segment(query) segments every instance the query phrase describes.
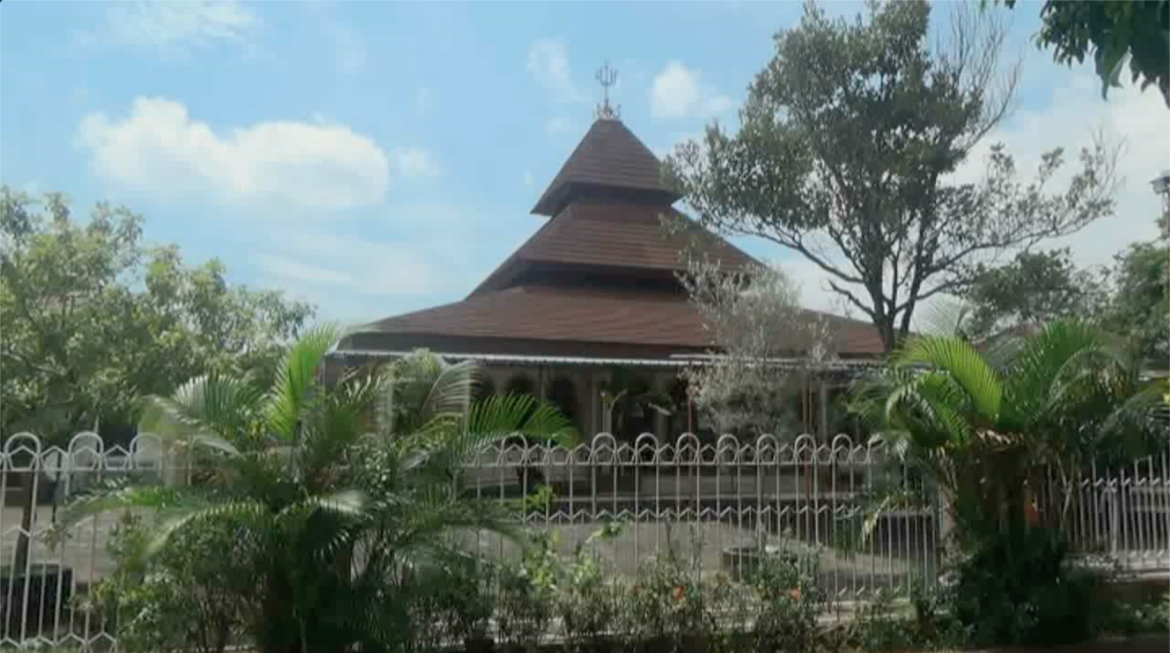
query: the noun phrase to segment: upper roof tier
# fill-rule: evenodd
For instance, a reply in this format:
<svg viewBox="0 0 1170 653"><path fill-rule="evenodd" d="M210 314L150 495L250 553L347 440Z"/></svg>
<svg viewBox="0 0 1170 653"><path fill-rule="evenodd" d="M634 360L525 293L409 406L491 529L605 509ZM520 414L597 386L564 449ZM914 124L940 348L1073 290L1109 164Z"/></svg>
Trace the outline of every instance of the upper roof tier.
<svg viewBox="0 0 1170 653"><path fill-rule="evenodd" d="M616 200L574 203L566 207L553 219L545 223L474 290L472 295L509 287L533 266L544 264L624 272L630 281L648 276L665 276L673 280L674 274L688 269L680 254L690 245L700 245L706 256L717 261L728 271L741 271L754 262L750 256L732 244L707 231L674 209L626 203ZM683 230L667 233L660 222L663 215L674 216Z"/></svg>
<svg viewBox="0 0 1170 653"><path fill-rule="evenodd" d="M640 196L651 202L667 206L681 197L666 187L661 181L661 164L650 149L617 118L599 118L593 124L539 199L532 212L539 215L556 216L575 196L603 191L625 191L625 195Z"/></svg>

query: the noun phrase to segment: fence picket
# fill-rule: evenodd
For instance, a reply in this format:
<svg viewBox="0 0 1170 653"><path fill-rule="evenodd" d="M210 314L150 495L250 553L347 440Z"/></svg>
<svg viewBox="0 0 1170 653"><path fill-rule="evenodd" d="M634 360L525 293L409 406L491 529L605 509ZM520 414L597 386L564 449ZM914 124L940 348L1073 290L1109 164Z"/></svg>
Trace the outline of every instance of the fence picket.
<svg viewBox="0 0 1170 653"><path fill-rule="evenodd" d="M728 435L706 443L689 433L667 441L646 433L627 443L603 432L585 444L572 447L506 444L491 448L464 470L468 494L487 501L513 501L542 482L551 487L554 495L542 507L527 506L521 519L529 529L562 531L561 546L568 551L606 521L625 521L625 531L613 541L591 543L612 571L633 574L640 562L672 545L700 560L699 574L742 573L762 551L789 550L818 556L825 593L836 602L863 600L884 589L905 595L916 581L937 583L946 533L938 498L880 445L858 444L842 433L826 443L806 434L785 442L771 434L748 442ZM64 450L45 446L34 434L20 433L6 439L0 451L0 566L15 564L18 540L27 535L29 552L19 583L10 574L0 591L0 647L35 641L48 644L115 642L105 619L62 597L82 597L113 568L106 548L116 515L102 514L75 527L67 540L49 548L44 539L54 517L54 506L38 504L27 532L21 525L24 484L36 495L47 482L56 501L64 501L109 478L135 477L165 484L190 482L196 463L188 451L167 450L159 438L142 433L126 447L109 446L95 433L78 433ZM1106 556L1126 569L1170 568L1170 455L1170 450L1110 471L1093 467L1065 480L1048 473L1036 500L1054 510L1068 502L1065 525L1073 551L1085 556ZM859 533L856 521L867 494L890 482L922 488L922 502L900 507L880 521L863 547L844 548ZM467 545L503 558L517 556L517 547L478 532ZM46 573L34 589L31 575L57 568L55 578Z"/></svg>

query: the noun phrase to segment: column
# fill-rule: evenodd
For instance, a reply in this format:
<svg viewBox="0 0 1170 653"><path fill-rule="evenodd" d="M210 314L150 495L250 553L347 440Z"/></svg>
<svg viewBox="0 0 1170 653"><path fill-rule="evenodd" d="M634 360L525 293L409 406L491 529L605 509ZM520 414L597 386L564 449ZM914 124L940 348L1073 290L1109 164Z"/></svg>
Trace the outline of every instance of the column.
<svg viewBox="0 0 1170 653"><path fill-rule="evenodd" d="M821 441L826 443L831 435L829 432L827 379L822 375L818 375L817 380L818 420L818 434Z"/></svg>
<svg viewBox="0 0 1170 653"><path fill-rule="evenodd" d="M679 434L675 434L667 433L667 420L666 416L654 409L654 433L660 442L676 439ZM669 387L663 389L665 384L661 375L654 375L652 383L653 393L665 395L669 393Z"/></svg>

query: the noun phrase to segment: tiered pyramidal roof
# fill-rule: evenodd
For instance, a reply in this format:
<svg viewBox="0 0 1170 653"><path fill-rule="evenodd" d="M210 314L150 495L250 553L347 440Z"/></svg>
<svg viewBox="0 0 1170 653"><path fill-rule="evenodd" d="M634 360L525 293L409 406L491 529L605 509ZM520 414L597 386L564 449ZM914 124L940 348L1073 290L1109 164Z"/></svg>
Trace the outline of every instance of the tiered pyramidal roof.
<svg viewBox="0 0 1170 653"><path fill-rule="evenodd" d="M680 252L697 236L709 257L719 260L723 269L734 270L753 262L742 250L684 218L690 229L668 236L661 226L662 215L683 216L671 206L680 197L662 184L658 158L613 114L597 119L536 203L532 213L550 218L462 301L388 318L371 324L342 343L343 349L395 351L424 347L440 353L609 357L656 359L708 351L714 344L675 276L686 268ZM842 355L880 353L881 342L870 325L839 318Z"/></svg>

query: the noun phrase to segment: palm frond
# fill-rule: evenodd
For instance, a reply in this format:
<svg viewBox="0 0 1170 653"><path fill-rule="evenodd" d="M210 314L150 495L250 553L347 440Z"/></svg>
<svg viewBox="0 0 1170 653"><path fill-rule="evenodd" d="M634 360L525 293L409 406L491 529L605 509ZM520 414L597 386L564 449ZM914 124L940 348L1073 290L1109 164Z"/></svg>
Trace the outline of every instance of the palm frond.
<svg viewBox="0 0 1170 653"><path fill-rule="evenodd" d="M232 522L239 526L254 528L270 515L262 503L252 500L241 500L225 502L189 502L179 504L159 513L159 522L153 531L151 539L146 551L148 556L153 555L162 550L174 536L186 528L196 528L207 521L220 520Z"/></svg>
<svg viewBox="0 0 1170 653"><path fill-rule="evenodd" d="M571 444L574 434L571 421L552 404L527 395L497 395L473 403L468 411L466 430L476 443L493 442L517 434L533 440L544 441L553 441L563 445Z"/></svg>
<svg viewBox="0 0 1170 653"><path fill-rule="evenodd" d="M199 500L194 490L188 487L136 486L127 486L123 484L111 484L92 493L77 497L68 503L58 514L50 539L64 538L70 529L74 528L82 521L109 511L121 509L144 508L159 510L166 510L178 505Z"/></svg>
<svg viewBox="0 0 1170 653"><path fill-rule="evenodd" d="M290 441L296 438L303 414L310 400L310 390L317 386L316 374L326 354L342 338L342 332L335 326L325 325L314 328L298 339L286 354L277 371L273 387L264 399L263 414L267 426L274 435Z"/></svg>
<svg viewBox="0 0 1170 653"><path fill-rule="evenodd" d="M387 382L384 387L386 393L380 411L384 429L396 434L410 433L443 415L457 415L463 413L479 382L480 368L472 361L449 364L430 352L421 350L397 361L386 370Z"/></svg>
<svg viewBox="0 0 1170 653"><path fill-rule="evenodd" d="M362 492L352 489L347 489L326 495L307 497L301 501L290 505L281 510L279 516L283 518L294 515L305 515L320 511L352 517L359 517L365 514L365 509L368 503L366 495Z"/></svg>
<svg viewBox="0 0 1170 653"><path fill-rule="evenodd" d="M192 379L180 386L171 397L150 396L145 399L138 430L174 441L197 442L231 455L239 455L238 446L247 432L247 424L261 393L248 377L240 378L212 373Z"/></svg>
<svg viewBox="0 0 1170 653"><path fill-rule="evenodd" d="M974 409L986 419L994 422L999 416L1003 392L1003 386L997 374L968 341L954 337L938 337L924 336L911 339L895 359L898 366L926 365L945 373L953 379L969 397Z"/></svg>
<svg viewBox="0 0 1170 653"><path fill-rule="evenodd" d="M331 389L323 398L316 410L308 412L302 424L302 441L295 449L303 472L310 479L316 478L325 470L342 465L345 457L352 447L367 431L367 414L380 392L382 376L368 375L348 379Z"/></svg>
<svg viewBox="0 0 1170 653"><path fill-rule="evenodd" d="M1063 320L1049 323L1041 333L1028 339L1010 366L1004 388L1007 410L1004 415L1005 425L1015 430L1026 428L1028 423L1053 396L1054 386L1064 378L1068 378L1074 366L1082 362L1088 362L1089 355L1106 350L1106 343L1102 334L1096 327L1081 321Z"/></svg>

